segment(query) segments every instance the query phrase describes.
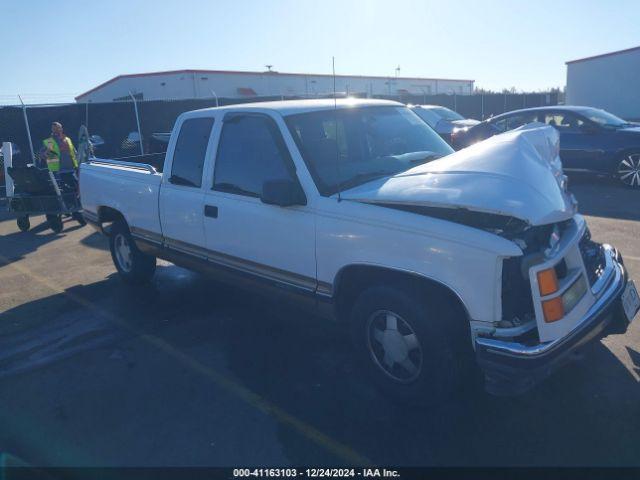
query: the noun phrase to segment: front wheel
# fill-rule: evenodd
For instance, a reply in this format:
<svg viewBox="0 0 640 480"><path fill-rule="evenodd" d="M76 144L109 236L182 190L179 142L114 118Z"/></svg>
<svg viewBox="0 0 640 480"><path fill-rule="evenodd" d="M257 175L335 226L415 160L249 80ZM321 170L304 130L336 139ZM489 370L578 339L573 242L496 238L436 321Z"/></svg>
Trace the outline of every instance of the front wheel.
<svg viewBox="0 0 640 480"><path fill-rule="evenodd" d="M451 395L461 384L472 368L467 350L470 343L467 330L458 327L463 319L455 318L454 310L450 308L439 298L426 292L412 292L410 288L400 289L384 286L374 286L363 291L354 303L351 315L351 326L354 345L362 364L377 385L392 397L407 403L421 405L437 404Z"/></svg>
<svg viewBox="0 0 640 480"><path fill-rule="evenodd" d="M142 253L137 247L132 237L126 224L120 221L114 224L109 238L110 249L112 258L117 270L120 275L127 283L138 284L147 282L153 277L156 267L156 258Z"/></svg>
<svg viewBox="0 0 640 480"><path fill-rule="evenodd" d="M640 189L640 152L625 153L625 155L618 164L615 176L620 182L629 187Z"/></svg>

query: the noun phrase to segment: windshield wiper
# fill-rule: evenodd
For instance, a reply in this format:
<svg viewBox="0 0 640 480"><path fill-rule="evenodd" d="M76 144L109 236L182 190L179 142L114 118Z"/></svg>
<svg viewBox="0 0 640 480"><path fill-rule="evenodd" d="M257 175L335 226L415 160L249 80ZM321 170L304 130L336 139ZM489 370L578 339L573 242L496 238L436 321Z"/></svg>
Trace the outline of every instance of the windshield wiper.
<svg viewBox="0 0 640 480"><path fill-rule="evenodd" d="M374 172L370 172L358 174L341 183L338 191L343 191L350 188L372 181L379 178L383 178L389 176L393 174L393 172L383 171L378 171Z"/></svg>

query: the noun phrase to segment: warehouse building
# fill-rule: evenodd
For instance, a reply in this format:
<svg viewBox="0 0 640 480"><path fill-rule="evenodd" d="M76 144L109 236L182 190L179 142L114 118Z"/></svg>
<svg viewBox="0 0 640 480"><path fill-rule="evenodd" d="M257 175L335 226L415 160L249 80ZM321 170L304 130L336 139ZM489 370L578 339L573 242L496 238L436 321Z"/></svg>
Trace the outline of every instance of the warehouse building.
<svg viewBox="0 0 640 480"><path fill-rule="evenodd" d="M572 105L580 105L598 107L606 110L628 120L640 119L640 46L628 49L594 56L566 62L567 68L566 103Z"/></svg>
<svg viewBox="0 0 640 480"><path fill-rule="evenodd" d="M188 99L195 98L251 98L280 96L285 97L312 97L332 95L334 88L334 79L332 75L322 74L281 73L272 70L257 72L200 70L178 70L149 73L120 75L76 97L76 102L103 102L128 101L132 95L139 100ZM424 95L445 94L468 95L473 93L474 80L464 80L433 78L335 75L335 91L341 94L371 97L376 96L388 96L400 98L404 95Z"/></svg>

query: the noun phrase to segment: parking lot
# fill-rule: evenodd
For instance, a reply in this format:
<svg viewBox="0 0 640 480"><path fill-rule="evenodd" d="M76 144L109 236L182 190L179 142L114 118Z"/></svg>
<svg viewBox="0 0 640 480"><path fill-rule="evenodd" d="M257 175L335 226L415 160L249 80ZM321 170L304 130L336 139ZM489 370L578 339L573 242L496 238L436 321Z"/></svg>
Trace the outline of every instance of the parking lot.
<svg viewBox="0 0 640 480"><path fill-rule="evenodd" d="M167 263L161 263L151 287L127 288L115 275L106 240L90 228L67 221L63 234L53 234L40 218L32 219L33 231L20 234L11 216L0 214L0 352L0 450L36 465L164 466L335 465L372 464L402 466L596 465L601 466L640 465L640 318L626 332L589 346L582 361L571 364L522 397L498 399L472 390L442 406L425 409L408 408L389 401L367 383L354 362L346 333L338 327L327 327L303 314L224 286ZM621 250L632 277L640 285L640 193L600 180L572 178L571 184L596 240L613 244Z"/></svg>

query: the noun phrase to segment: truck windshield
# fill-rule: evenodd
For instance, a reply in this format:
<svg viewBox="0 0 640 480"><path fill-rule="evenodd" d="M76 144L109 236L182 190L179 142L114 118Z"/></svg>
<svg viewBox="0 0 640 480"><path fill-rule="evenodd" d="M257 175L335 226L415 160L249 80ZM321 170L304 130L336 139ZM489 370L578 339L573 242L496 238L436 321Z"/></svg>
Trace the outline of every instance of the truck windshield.
<svg viewBox="0 0 640 480"><path fill-rule="evenodd" d="M451 147L408 108L399 106L344 108L300 114L286 117L286 123L322 195L329 196L375 179L399 173L415 166L452 153Z"/></svg>

